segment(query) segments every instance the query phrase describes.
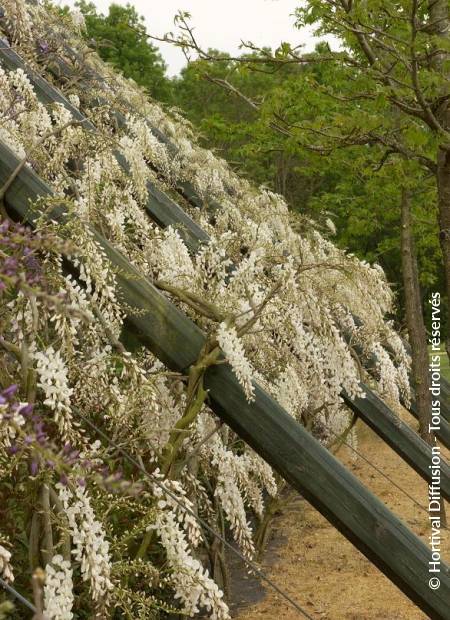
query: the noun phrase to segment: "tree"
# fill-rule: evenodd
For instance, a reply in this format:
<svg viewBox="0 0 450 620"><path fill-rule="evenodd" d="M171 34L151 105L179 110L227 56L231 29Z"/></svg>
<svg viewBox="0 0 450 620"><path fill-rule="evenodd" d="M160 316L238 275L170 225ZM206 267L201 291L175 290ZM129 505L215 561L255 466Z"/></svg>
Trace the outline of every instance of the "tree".
<svg viewBox="0 0 450 620"><path fill-rule="evenodd" d="M349 60L368 76L371 96L381 96L394 107L401 118L409 121L412 132L402 131L401 140L397 138L384 139L389 148L410 157L428 151L426 157L432 160L425 164L435 174L437 186L439 237L443 257L447 294L450 290L450 118L448 77L450 44L450 32L449 9L447 0L431 0L427 3L410 0L394 3L385 0L373 2L354 2L350 0L313 0L303 9L298 10L299 24L318 24L320 32L331 32L341 37L347 50L343 58L344 62ZM450 335L447 339L447 350L450 356Z"/></svg>
<svg viewBox="0 0 450 620"><path fill-rule="evenodd" d="M110 4L107 15L99 14L94 3L81 0L77 5L84 17L86 25L86 37L88 41L94 42L99 55L103 59L122 71L125 77L131 78L138 84L146 89L153 98L163 101L170 101L171 93L170 81L166 75L166 66L157 48L149 42L143 20L131 5L121 6L117 4Z"/></svg>

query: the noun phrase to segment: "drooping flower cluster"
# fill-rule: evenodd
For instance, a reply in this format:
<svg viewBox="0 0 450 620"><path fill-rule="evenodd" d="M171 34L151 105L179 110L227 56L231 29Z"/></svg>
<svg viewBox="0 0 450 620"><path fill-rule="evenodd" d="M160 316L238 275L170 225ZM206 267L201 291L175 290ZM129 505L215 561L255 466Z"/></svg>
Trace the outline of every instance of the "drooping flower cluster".
<svg viewBox="0 0 450 620"><path fill-rule="evenodd" d="M13 42L17 43L26 40L31 35L32 27L32 22L25 0L2 0L2 18L6 19L11 33Z"/></svg>
<svg viewBox="0 0 450 620"><path fill-rule="evenodd" d="M59 427L61 435L63 439L68 439L70 435L71 425L71 420L70 409L72 390L68 384L68 371L64 363L60 352L55 350L51 345L44 351L36 351L33 355L36 362L36 370L38 377L37 387L43 390L45 397L43 404L52 409L55 413L55 420Z"/></svg>
<svg viewBox="0 0 450 620"><path fill-rule="evenodd" d="M191 556L188 551L188 546L185 535L172 511L166 511L159 513L155 525L167 556L167 560L172 570L175 587L175 598L182 601L182 611L189 616L195 616L202 608L210 613L211 620L225 620L229 618L228 608L223 599L223 594L199 561Z"/></svg>
<svg viewBox="0 0 450 620"><path fill-rule="evenodd" d="M44 600L44 612L46 617L50 620L72 620L73 616L72 610L74 599L72 577L72 569L69 561L63 559L62 555L55 555L52 559L50 564L46 564L45 571Z"/></svg>
<svg viewBox="0 0 450 620"><path fill-rule="evenodd" d="M113 588L110 578L111 567L110 562L109 545L104 536L103 528L95 516L90 499L85 489L79 485L73 492L63 485L59 485L58 490L60 499L64 507L75 549L73 550L74 558L79 562L83 580L89 582L92 599L97 602L108 598L109 591Z"/></svg>
<svg viewBox="0 0 450 620"><path fill-rule="evenodd" d="M245 351L242 343L237 334L235 326L229 326L225 323L220 323L217 335L219 344L232 368L243 388L249 401L253 400L254 388L252 384L253 372L250 364L246 358Z"/></svg>
<svg viewBox="0 0 450 620"><path fill-rule="evenodd" d="M14 576L12 566L10 562L11 558L11 553L4 546L0 545L0 574L5 581L12 583L14 580Z"/></svg>

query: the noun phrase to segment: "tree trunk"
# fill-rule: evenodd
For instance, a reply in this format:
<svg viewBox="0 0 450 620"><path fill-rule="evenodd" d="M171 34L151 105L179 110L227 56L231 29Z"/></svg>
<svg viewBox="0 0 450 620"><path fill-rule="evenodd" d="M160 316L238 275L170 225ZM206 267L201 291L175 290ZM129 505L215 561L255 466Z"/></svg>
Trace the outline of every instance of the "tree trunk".
<svg viewBox="0 0 450 620"><path fill-rule="evenodd" d="M402 189L401 208L401 242L402 272L404 288L406 323L411 347L412 361L412 381L415 391L416 401L419 420L419 433L428 444L433 444L433 438L429 430L429 425L431 421L431 399L429 373L429 362L426 330L423 315L419 281L417 259L411 223L411 212L410 195L407 189Z"/></svg>
<svg viewBox="0 0 450 620"><path fill-rule="evenodd" d="M444 269L447 297L450 304L450 150L441 147L438 152L437 163L438 200L439 214L439 236L444 265ZM447 336L445 340L445 344L448 357L450 361L450 327L447 325Z"/></svg>
<svg viewBox="0 0 450 620"><path fill-rule="evenodd" d="M448 134L442 136L441 143L438 148L437 161L438 218L439 228L439 237L444 264L445 281L448 303L450 303L450 110L448 98L448 82L441 93L442 103L436 114L441 125ZM429 10L430 32L434 35L449 39L450 35L450 24L448 0L429 0ZM448 57L448 52L443 51L442 53L435 53L432 61L435 70L441 74L444 70L444 64ZM450 361L450 327L448 327L445 343L448 357Z"/></svg>

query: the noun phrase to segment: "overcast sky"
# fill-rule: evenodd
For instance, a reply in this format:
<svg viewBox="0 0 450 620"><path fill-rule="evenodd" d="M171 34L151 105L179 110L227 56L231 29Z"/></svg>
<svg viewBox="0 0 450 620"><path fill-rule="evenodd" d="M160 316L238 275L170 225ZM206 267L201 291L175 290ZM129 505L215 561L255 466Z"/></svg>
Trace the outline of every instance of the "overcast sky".
<svg viewBox="0 0 450 620"><path fill-rule="evenodd" d="M145 19L148 33L160 36L166 32L174 30L173 19L178 10L190 11L192 18L192 23L196 29L196 37L204 48L211 47L233 53L237 53L241 39L250 40L260 46L277 47L281 41L288 41L296 45L302 42L307 50L314 48L315 43L310 30L300 32L294 26L293 10L301 4L301 0L136 0L128 0ZM169 75L177 74L186 62L181 51L173 46L165 44L157 44L168 66ZM93 0L102 12L106 12L111 0ZM62 4L74 5L74 0L60 0ZM127 0L113 0L120 4L126 4Z"/></svg>

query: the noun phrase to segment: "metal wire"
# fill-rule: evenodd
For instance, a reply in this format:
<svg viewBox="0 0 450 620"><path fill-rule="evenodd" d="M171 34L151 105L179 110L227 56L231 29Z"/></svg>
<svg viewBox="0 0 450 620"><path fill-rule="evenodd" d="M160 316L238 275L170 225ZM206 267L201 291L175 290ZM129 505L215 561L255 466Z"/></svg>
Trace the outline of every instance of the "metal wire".
<svg viewBox="0 0 450 620"><path fill-rule="evenodd" d="M120 452L122 456L136 467L147 477L170 497L188 514L193 517L212 535L219 540L257 575L261 580L265 582L293 607L298 612L310 620L314 620L313 617L269 578L252 561L248 559L240 552L220 534L213 529L205 520L200 517L192 510L184 505L182 501L155 476L149 472L131 455L113 440L104 432L78 410L76 410L77 415L83 419L91 428L111 446Z"/></svg>
<svg viewBox="0 0 450 620"><path fill-rule="evenodd" d="M271 587L297 611L310 620L314 620L306 611L287 594L283 591L252 562L249 560L227 541L222 535L217 532L205 521L189 508L185 506L173 492L169 489L156 477L149 472L132 456L115 442L77 409L77 414L99 435L110 445L120 452L125 458L142 472L147 477L158 486L178 504L184 511L192 516L210 533L224 544L227 548L244 562L256 574ZM342 443L368 464L391 484L406 496L418 507L423 511L428 512L426 508L421 504L369 459L345 440ZM35 606L12 586L0 577L0 585L15 598L34 613L36 612ZM339 434L325 424L324 426L338 438Z"/></svg>
<svg viewBox="0 0 450 620"><path fill-rule="evenodd" d="M402 487L393 480L382 470L355 448L348 443L344 440L342 440L342 444L343 444L351 450L359 457L367 463L376 471L383 477L387 480L408 498L418 507L422 510L428 513L427 508L421 504ZM332 433L337 437L341 436L328 426L329 425L324 424L328 431Z"/></svg>
<svg viewBox="0 0 450 620"><path fill-rule="evenodd" d="M149 472L133 457L115 442L106 434L80 412L76 413L100 436L111 446L117 450L131 463L175 501L184 511L192 516L212 535L219 540L233 553L252 569L252 571L256 574L272 588L298 612L310 620L314 620L308 613L287 594L283 591L258 568L254 563L249 560L226 540L222 535L217 532L205 521L189 508L184 505L173 492L169 489L156 477ZM343 439L342 443L350 449L401 492L423 511L427 512L427 509L416 500L406 491L386 474L382 470L356 449ZM35 613L37 608L5 581L0 578L0 585L24 605ZM340 435L325 425L330 432L336 436Z"/></svg>
<svg viewBox="0 0 450 620"><path fill-rule="evenodd" d="M7 591L15 598L34 613L37 611L34 605L19 593L16 589L0 577L0 585Z"/></svg>

